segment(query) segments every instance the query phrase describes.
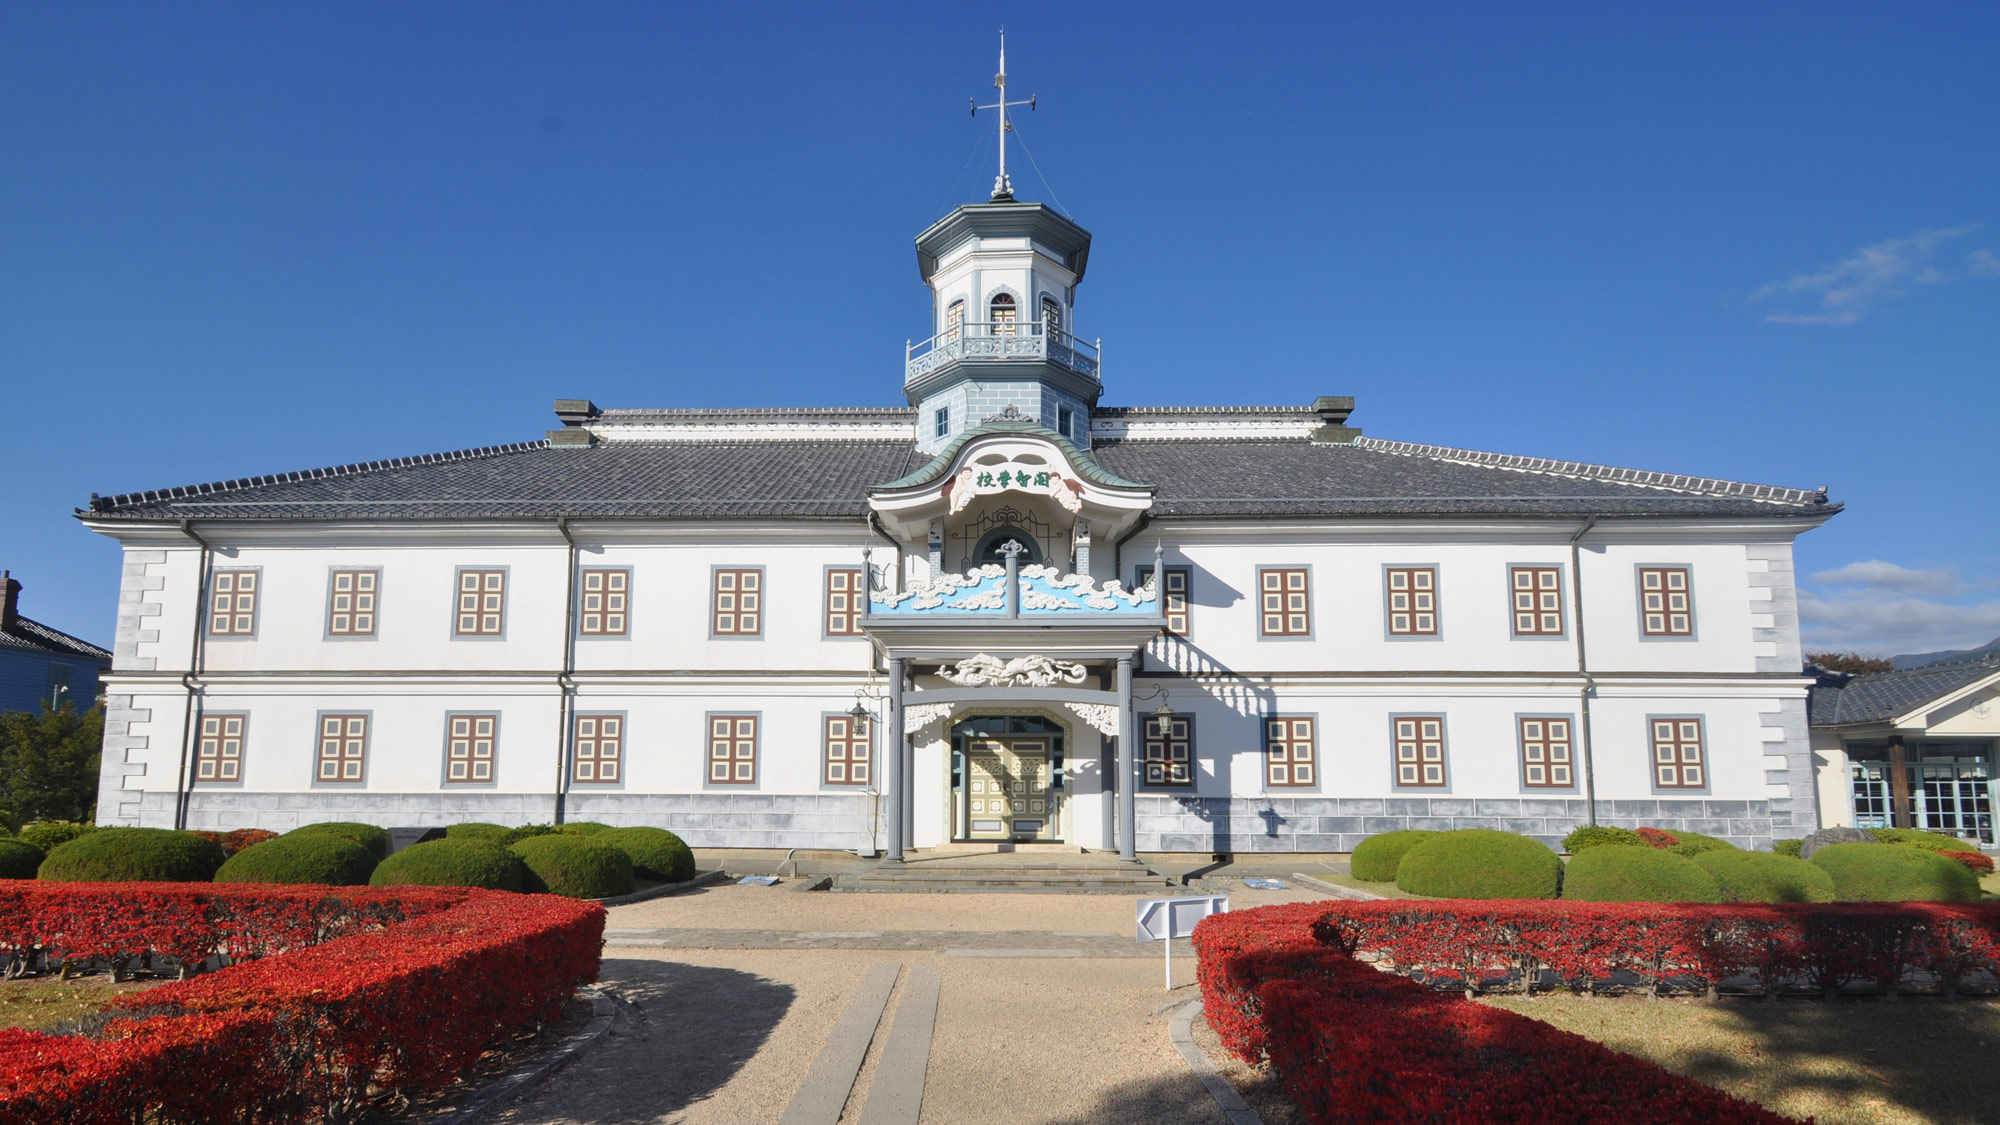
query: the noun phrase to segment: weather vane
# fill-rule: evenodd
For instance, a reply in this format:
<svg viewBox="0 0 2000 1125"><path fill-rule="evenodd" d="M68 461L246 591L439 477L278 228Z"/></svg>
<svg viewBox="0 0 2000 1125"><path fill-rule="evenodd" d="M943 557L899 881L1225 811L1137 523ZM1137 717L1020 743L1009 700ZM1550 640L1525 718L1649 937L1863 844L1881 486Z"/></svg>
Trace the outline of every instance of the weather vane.
<svg viewBox="0 0 2000 1125"><path fill-rule="evenodd" d="M998 110L999 169L992 196L993 200L1012 200L1011 184L1006 169L1006 135L1013 129L1008 117L1008 108L1025 105L1034 112L1036 100L1034 96L1024 101L1008 101L1006 94L1007 78L1005 66L1005 51L1004 28L1002 28L999 61L999 71L993 82L999 92L995 103L987 106L978 106L976 97L969 99L974 117L981 109Z"/></svg>

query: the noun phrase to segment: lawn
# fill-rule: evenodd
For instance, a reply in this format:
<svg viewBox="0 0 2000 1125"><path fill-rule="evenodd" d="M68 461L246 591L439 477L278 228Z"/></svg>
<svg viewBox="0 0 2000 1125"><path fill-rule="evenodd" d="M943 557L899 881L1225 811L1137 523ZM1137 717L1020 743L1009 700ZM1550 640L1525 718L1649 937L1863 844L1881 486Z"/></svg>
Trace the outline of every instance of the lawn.
<svg viewBox="0 0 2000 1125"><path fill-rule="evenodd" d="M44 1030L97 1013L117 995L151 987L158 981L131 982L113 985L108 976L89 976L66 981L51 976L0 982L0 1027Z"/></svg>
<svg viewBox="0 0 2000 1125"><path fill-rule="evenodd" d="M1945 1002L1925 999L1767 1002L1743 1000L1705 1001L1634 998L1547 996L1531 998L1487 997L1484 1001L1546 1022L1798 1118L1815 1117L1822 1125L1980 1122L1994 1118L1989 1067L2000 1050L2000 1004L1976 1001Z"/></svg>

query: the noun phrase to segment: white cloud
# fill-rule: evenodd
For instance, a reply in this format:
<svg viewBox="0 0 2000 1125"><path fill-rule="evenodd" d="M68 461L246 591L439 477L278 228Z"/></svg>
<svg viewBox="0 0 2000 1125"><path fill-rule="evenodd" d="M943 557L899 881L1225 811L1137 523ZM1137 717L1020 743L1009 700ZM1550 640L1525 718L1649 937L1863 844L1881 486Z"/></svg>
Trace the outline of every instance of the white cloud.
<svg viewBox="0 0 2000 1125"><path fill-rule="evenodd" d="M1965 277L2000 276L2000 259L1989 249L1976 249L1966 256L1962 271L1954 272L1929 262L1943 244L1979 231L1979 223L1954 228L1928 230L1862 247L1842 260L1824 268L1760 286L1749 295L1747 302L1785 304L1785 297L1804 302L1803 307L1774 311L1764 317L1768 322L1784 324L1854 324L1884 302L1904 294L1911 285L1947 283Z"/></svg>
<svg viewBox="0 0 2000 1125"><path fill-rule="evenodd" d="M1966 605L1890 592L1879 588L1855 588L1830 594L1806 590L1799 591L1799 610L1802 641L1806 651L1856 651L1881 656L1976 648L2000 637L2000 600Z"/></svg>
<svg viewBox="0 0 2000 1125"><path fill-rule="evenodd" d="M1954 568L1914 569L1878 559L1853 562L1838 568L1812 573L1809 581L1826 586L1858 587L1907 593L1924 593L1949 597L1962 593L1965 587Z"/></svg>

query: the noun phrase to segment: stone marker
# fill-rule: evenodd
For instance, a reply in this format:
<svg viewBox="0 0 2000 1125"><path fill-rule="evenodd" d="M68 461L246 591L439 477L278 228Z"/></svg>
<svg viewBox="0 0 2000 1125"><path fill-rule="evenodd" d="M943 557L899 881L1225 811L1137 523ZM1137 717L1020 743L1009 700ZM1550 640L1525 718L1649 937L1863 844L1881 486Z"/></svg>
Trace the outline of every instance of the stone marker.
<svg viewBox="0 0 2000 1125"><path fill-rule="evenodd" d="M1804 837L1801 846L1801 858L1809 858L1820 848L1836 844L1849 843L1878 843L1872 834L1865 830L1851 827L1832 827L1818 830Z"/></svg>

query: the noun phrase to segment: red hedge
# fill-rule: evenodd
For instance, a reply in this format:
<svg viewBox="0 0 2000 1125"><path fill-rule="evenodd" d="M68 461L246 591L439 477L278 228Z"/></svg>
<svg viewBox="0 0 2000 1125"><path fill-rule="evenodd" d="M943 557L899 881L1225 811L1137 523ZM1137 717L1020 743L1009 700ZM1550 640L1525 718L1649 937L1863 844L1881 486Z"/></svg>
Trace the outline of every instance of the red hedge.
<svg viewBox="0 0 2000 1125"><path fill-rule="evenodd" d="M189 980L122 997L115 1005L135 1015L111 1022L103 1039L0 1031L0 1124L120 1122L315 1122L346 1117L374 1086L426 1091L450 1084L491 1044L559 1012L575 987L596 978L604 917L601 906L562 898L447 888L202 887L70 884L0 897L0 916L11 931L42 931L70 949L122 956L148 949L183 956L204 950L289 949ZM120 917L120 913L156 909L160 931L147 935L144 917ZM260 942L247 935L266 919L283 938ZM65 923L57 896L66 892L73 912ZM313 933L346 934L315 946ZM25 904L26 926L8 914Z"/></svg>

